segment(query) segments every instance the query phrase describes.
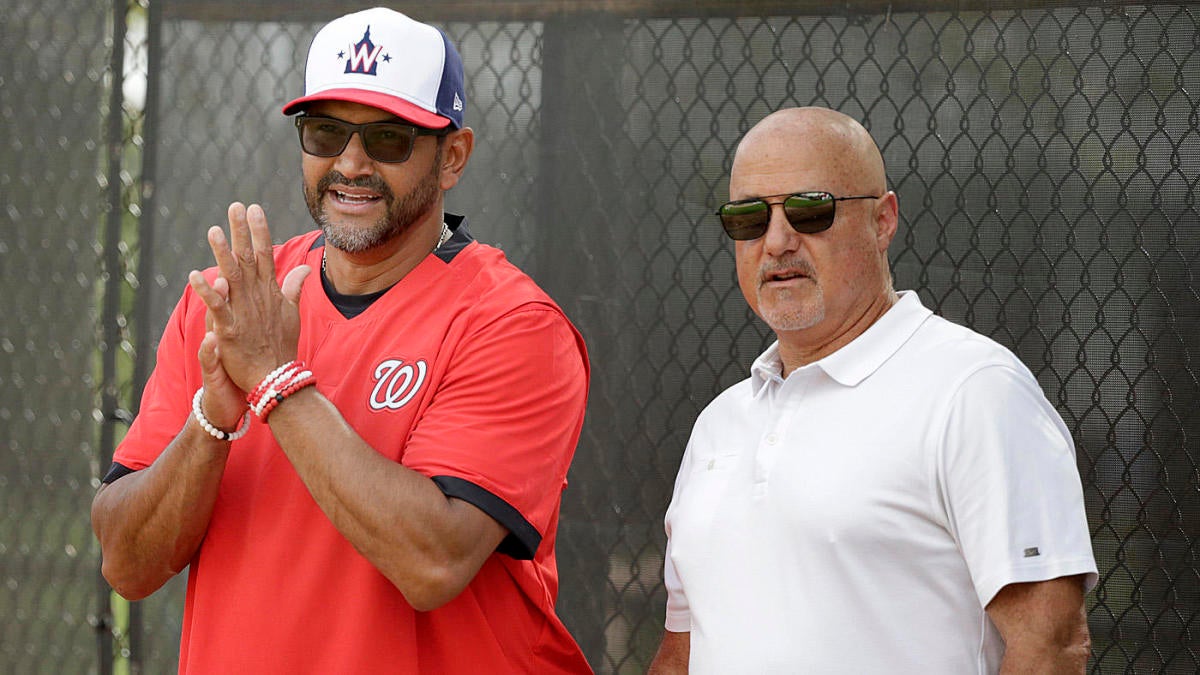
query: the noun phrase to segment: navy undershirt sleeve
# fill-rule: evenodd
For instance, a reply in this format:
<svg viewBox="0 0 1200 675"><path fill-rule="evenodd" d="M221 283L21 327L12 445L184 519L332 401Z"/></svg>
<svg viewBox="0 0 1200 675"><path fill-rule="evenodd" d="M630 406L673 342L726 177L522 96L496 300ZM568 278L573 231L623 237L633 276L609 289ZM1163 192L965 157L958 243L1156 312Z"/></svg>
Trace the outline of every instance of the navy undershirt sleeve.
<svg viewBox="0 0 1200 675"><path fill-rule="evenodd" d="M434 476L432 479L446 496L461 499L482 510L507 529L509 533L496 549L498 553L504 554L518 560L532 560L541 541L541 534L525 519L522 514L504 500L483 488L462 478L447 476Z"/></svg>
<svg viewBox="0 0 1200 675"><path fill-rule="evenodd" d="M101 481L104 484L109 484L114 482L124 476L134 472L135 470L116 462L114 462Z"/></svg>

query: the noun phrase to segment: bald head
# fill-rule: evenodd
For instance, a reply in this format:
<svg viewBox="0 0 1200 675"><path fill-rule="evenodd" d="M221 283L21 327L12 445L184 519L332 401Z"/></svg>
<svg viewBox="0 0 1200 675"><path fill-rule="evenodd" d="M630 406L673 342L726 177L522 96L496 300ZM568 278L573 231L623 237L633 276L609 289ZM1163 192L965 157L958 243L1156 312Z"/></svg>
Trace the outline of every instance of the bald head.
<svg viewBox="0 0 1200 675"><path fill-rule="evenodd" d="M886 252L898 224L898 204L895 194L887 190L883 158L866 128L851 118L833 110L812 107L781 110L766 117L747 133L736 150L729 185L731 201L761 200L767 204L765 229L759 237L736 240L735 251L739 284L752 309L777 333L785 374L797 366L823 358L860 335L896 301ZM802 192L825 192L837 197L824 228L812 232L801 208L794 222L785 205L786 196Z"/></svg>
<svg viewBox="0 0 1200 675"><path fill-rule="evenodd" d="M879 150L869 133L859 122L840 112L820 107L804 107L780 110L767 116L752 128L739 143L734 159L730 182L731 200L755 196L752 185L744 185L753 177L766 177L800 173L811 183L786 188L791 191L824 190L840 196L850 194L882 194L887 191L884 163Z"/></svg>

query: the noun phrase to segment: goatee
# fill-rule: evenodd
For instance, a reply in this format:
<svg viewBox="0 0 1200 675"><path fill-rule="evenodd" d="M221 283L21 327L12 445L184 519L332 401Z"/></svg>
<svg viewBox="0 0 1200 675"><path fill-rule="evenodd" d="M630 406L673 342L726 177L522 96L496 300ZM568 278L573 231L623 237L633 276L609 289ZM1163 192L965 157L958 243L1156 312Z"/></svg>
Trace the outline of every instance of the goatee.
<svg viewBox="0 0 1200 675"><path fill-rule="evenodd" d="M327 245L349 253L360 253L385 244L401 235L427 214L434 206L439 195L439 168L441 164L441 149L440 143L431 169L409 193L398 199L387 183L378 175L364 176L350 179L333 169L319 180L314 191L304 186L305 200L311 215L324 234ZM332 185L342 185L370 190L380 195L387 208L385 216L366 229L336 223L330 219L324 208L324 196Z"/></svg>

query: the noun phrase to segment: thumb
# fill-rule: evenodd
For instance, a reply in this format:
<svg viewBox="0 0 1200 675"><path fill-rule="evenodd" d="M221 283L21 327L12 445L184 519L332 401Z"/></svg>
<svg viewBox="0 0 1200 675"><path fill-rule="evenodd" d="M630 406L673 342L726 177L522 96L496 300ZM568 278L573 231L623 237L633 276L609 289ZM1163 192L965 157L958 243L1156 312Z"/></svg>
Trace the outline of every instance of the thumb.
<svg viewBox="0 0 1200 675"><path fill-rule="evenodd" d="M307 265L300 265L288 272L283 281L281 287L281 291L285 299L294 306L298 306L300 298L302 285L305 280L313 269Z"/></svg>
<svg viewBox="0 0 1200 675"><path fill-rule="evenodd" d="M229 296L229 282L224 276L218 276L211 285L214 291L215 291L224 299L228 302Z"/></svg>
<svg viewBox="0 0 1200 675"><path fill-rule="evenodd" d="M199 348L198 357L204 381L208 382L212 381L213 376L220 372L222 368L217 350L217 344L218 342L216 334L210 330L205 335Z"/></svg>

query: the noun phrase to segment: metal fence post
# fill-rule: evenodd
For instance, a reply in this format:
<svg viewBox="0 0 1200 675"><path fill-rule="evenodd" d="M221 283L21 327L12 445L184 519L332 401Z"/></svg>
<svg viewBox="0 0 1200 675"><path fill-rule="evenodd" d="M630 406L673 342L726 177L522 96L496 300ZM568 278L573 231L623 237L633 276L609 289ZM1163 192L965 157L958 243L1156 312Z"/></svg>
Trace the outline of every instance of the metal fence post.
<svg viewBox="0 0 1200 675"><path fill-rule="evenodd" d="M595 339L596 331L622 323L614 313L621 305L611 295L618 285L618 254L623 231L631 225L622 216L623 189L618 178L620 163L611 141L621 137L620 77L624 47L622 18L609 14L589 14L548 18L543 28L539 174L542 197L538 201L540 243L535 250L540 284L559 301L586 338L593 366L588 419L572 467L559 529L560 611L590 661L598 670L607 665L606 626L613 613L608 557L618 537L611 478L620 475L617 431L595 423L597 409L612 405L614 370L595 366L613 361L604 341Z"/></svg>
<svg viewBox="0 0 1200 675"><path fill-rule="evenodd" d="M119 317L120 303L121 260L119 250L123 212L121 175L123 146L123 83L127 8L125 0L113 0L112 15L112 48L109 68L112 82L109 94L106 147L107 179L103 266L104 289L101 319L103 339L102 348L101 397L102 423L99 446L101 471L111 464L114 447L115 425L119 423L116 358L120 335ZM110 605L111 587L98 571L96 628L98 641L99 673L111 673L113 664L113 618Z"/></svg>

